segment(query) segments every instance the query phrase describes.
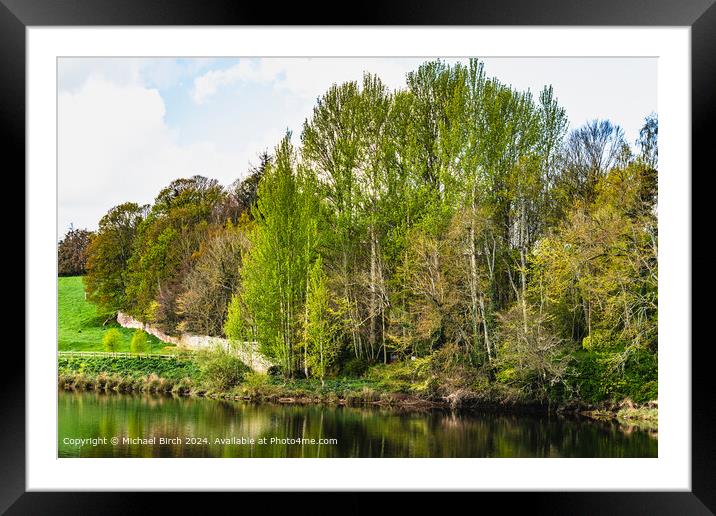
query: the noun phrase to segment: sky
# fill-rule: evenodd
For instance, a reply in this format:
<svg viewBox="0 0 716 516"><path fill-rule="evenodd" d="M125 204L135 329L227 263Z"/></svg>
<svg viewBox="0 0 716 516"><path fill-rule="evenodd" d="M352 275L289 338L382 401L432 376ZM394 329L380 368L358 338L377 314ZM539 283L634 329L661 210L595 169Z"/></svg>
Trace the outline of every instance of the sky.
<svg viewBox="0 0 716 516"><path fill-rule="evenodd" d="M58 59L58 236L62 236L70 226L95 230L99 219L108 209L123 202L151 203L157 193L173 179L199 174L216 179L225 186L244 176L263 150L271 151L288 129L297 144L303 122L310 114L317 98L334 83L361 79L364 70L378 75L391 90L405 86L405 75L427 59L405 58L62 58ZM565 108L572 130L592 119L609 119L623 128L628 142L633 145L646 115L657 111L657 62L655 58L483 58L487 75L537 95L543 86L551 84L559 103Z"/></svg>

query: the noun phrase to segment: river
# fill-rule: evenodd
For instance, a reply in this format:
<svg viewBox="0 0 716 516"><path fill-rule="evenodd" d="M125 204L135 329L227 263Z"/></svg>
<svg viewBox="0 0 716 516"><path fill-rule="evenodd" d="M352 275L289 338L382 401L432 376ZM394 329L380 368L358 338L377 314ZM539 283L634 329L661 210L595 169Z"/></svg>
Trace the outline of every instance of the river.
<svg viewBox="0 0 716 516"><path fill-rule="evenodd" d="M658 447L657 434L584 418L525 415L501 415L441 410L411 411L365 407L263 404L196 398L184 398L143 395L60 391L58 402L58 457L400 457L657 457Z"/></svg>

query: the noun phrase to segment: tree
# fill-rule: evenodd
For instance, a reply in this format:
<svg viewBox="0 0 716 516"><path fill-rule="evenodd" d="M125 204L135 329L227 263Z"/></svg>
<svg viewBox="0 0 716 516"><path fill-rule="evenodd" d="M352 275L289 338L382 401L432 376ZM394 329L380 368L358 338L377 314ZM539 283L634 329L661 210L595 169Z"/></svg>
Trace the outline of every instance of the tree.
<svg viewBox="0 0 716 516"><path fill-rule="evenodd" d="M87 250L92 232L85 229L75 229L71 226L63 239L58 244L58 276L71 276L84 275L86 271Z"/></svg>
<svg viewBox="0 0 716 516"><path fill-rule="evenodd" d="M147 215L137 227L137 233L132 256L128 263L127 280L127 299L131 301L128 311L134 316L144 321L153 322L169 332L175 332L180 321L176 304L186 274L190 271L202 242L206 239L212 224L223 223L215 219L216 209L225 196L217 181L198 176L174 180L160 192Z"/></svg>
<svg viewBox="0 0 716 516"><path fill-rule="evenodd" d="M358 82L347 82L340 85L333 85L317 102L310 119L304 123L301 139L302 144L301 155L306 164L320 181L321 192L328 206L330 224L334 229L327 240L336 277L343 303L350 308L350 337L356 355L363 353L363 339L356 281L358 252L363 221L359 218L360 188L359 168L363 161L365 149L363 134L360 132L365 118Z"/></svg>
<svg viewBox="0 0 716 516"><path fill-rule="evenodd" d="M288 133L276 148L275 161L267 170L259 185L258 192L258 202L255 213L256 226L250 237L252 246L246 257L241 271L242 287L240 293L241 299L246 309L245 319L251 321L262 351L279 364L285 377L291 377L299 365L298 344L300 340L300 326L305 300L308 269L317 242L315 218L318 210L315 188L309 177L296 169L294 152Z"/></svg>
<svg viewBox="0 0 716 516"><path fill-rule="evenodd" d="M625 164L628 151L628 146L625 141L622 129L607 120L600 120L596 119L571 132L564 148L564 163L561 177L560 192L563 199L568 199L573 195L589 201L593 199L597 181L607 173L612 167Z"/></svg>
<svg viewBox="0 0 716 516"><path fill-rule="evenodd" d="M230 188L230 197L236 204L239 214L244 213L250 215L258 199L258 186L267 169L270 165L273 158L268 152L265 151L259 155L259 165L251 167L247 176L243 179L234 183Z"/></svg>
<svg viewBox="0 0 716 516"><path fill-rule="evenodd" d="M325 377L336 359L340 350L340 342L337 338L336 312L330 308L329 292L326 285L326 280L320 255L309 269L307 289L304 327L303 344L306 350L306 361L308 367L314 375L320 378L322 385L325 385Z"/></svg>
<svg viewBox="0 0 716 516"><path fill-rule="evenodd" d="M193 265L182 281L181 292L176 299L176 312L181 321L178 326L179 330L199 334L221 336L231 295L239 289L242 258L250 249L249 235L252 230L254 223L250 221L247 214L243 212L236 225L229 220L224 227L211 229L206 239L201 242L198 250L193 256Z"/></svg>
<svg viewBox="0 0 716 516"><path fill-rule="evenodd" d="M587 347L593 347L597 334L612 350L632 348L655 350L657 331L657 258L656 215L653 208L656 199L644 202L644 183L650 183L651 175L642 165L632 164L624 168L613 169L597 183L595 200L587 206L576 205L555 233L539 242L534 251L533 273L540 298L540 304L555 317L561 333L580 343L587 341Z"/></svg>
<svg viewBox="0 0 716 516"><path fill-rule="evenodd" d="M124 203L109 210L100 220L97 232L92 235L87 249L86 274L84 281L88 299L96 304L101 312L113 314L118 310L127 308L129 304L126 294L128 266L133 249L137 229L146 214L148 207L140 206L135 203Z"/></svg>
<svg viewBox="0 0 716 516"><path fill-rule="evenodd" d="M130 343L130 353L145 353L148 351L149 343L146 333L142 329L137 329L133 334Z"/></svg>
<svg viewBox="0 0 716 516"><path fill-rule="evenodd" d="M103 346L105 351L113 353L119 349L122 339L122 335L120 331L116 328L111 328L104 333L103 338Z"/></svg>
<svg viewBox="0 0 716 516"><path fill-rule="evenodd" d="M248 309L245 304L242 296L238 290L232 296L228 305L226 317L223 328L225 334L233 347L242 347L249 344L248 349L244 349L253 361L253 352L254 348L253 344L257 339L255 322L249 316Z"/></svg>
<svg viewBox="0 0 716 516"><path fill-rule="evenodd" d="M646 117L644 125L641 129L639 135L637 142L640 152L639 158L648 168L655 169L658 167L658 118L656 113L652 113Z"/></svg>
<svg viewBox="0 0 716 516"><path fill-rule="evenodd" d="M564 381L570 357L566 354L562 341L549 330L549 316L534 309L532 305L524 307L517 304L500 314L500 350L497 365L498 372L497 377L498 381L516 386L526 393L530 399L544 400L548 399L550 390L556 385ZM529 324L523 324L526 311Z"/></svg>
<svg viewBox="0 0 716 516"><path fill-rule="evenodd" d="M423 356L430 354L450 341L464 343L464 332L458 321L462 306L459 293L453 280L459 278L464 269L452 269L451 266L461 265L460 261L455 259L461 248L448 239L443 239L416 227L410 234L410 243L405 260L402 265L405 269L402 272L407 282L406 286L411 296L407 306L411 321L411 343L410 350L412 354Z"/></svg>
<svg viewBox="0 0 716 516"><path fill-rule="evenodd" d="M384 361L386 356L386 348L384 340L384 321L387 304L384 269L383 248L385 237L385 220L381 215L386 206L382 203L389 186L385 152L388 120L392 99L387 89L377 76L366 74L363 79L361 94L361 110L363 117L360 134L365 150L362 159L359 180L362 186L359 191L359 215L366 220L368 257L367 272L364 283L368 298L366 318L368 322L367 348L369 359L376 360L382 347Z"/></svg>

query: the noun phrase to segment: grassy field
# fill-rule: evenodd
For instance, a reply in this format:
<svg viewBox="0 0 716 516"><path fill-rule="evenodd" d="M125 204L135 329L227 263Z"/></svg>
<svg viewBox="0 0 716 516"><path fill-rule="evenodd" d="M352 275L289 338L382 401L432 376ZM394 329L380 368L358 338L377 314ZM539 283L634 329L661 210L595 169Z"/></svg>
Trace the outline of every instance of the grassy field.
<svg viewBox="0 0 716 516"><path fill-rule="evenodd" d="M104 351L102 340L104 333L111 328L118 328L122 335L122 341L117 351L129 351L131 338L134 330L120 327L114 320L103 326L105 318L98 314L95 305L85 300L84 289L82 277L58 277L58 350L63 351ZM176 347L169 345L148 334L149 352L153 353L166 352Z"/></svg>

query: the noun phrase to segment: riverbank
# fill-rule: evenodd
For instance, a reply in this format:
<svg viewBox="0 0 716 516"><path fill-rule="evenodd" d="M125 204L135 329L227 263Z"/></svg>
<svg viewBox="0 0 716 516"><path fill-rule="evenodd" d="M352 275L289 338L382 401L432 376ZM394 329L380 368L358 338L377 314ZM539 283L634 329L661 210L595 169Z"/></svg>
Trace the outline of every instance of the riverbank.
<svg viewBox="0 0 716 516"><path fill-rule="evenodd" d="M143 374L139 369L125 375L117 372L97 371L97 367L80 370L61 369L58 376L58 388L69 391L88 391L129 393L133 392L229 400L301 405L316 404L353 406L366 405L407 410L446 409L459 409L492 413L539 414L553 413L557 414L579 416L601 421L614 421L626 426L634 426L655 431L658 426L658 405L656 401L638 405L627 400L617 403L606 403L593 405L576 402L560 405L521 400L504 392L499 394L493 390L479 393L462 391L453 396L431 397L386 390L385 386L373 380L340 378L326 381L324 385L314 380L284 380L270 376L248 373L242 383L227 390L214 390L202 386L198 370L190 362L173 366L165 364L173 373L163 377L155 373ZM183 368L180 373L176 366ZM145 365L148 359L142 359Z"/></svg>
<svg viewBox="0 0 716 516"><path fill-rule="evenodd" d="M631 400L627 399L616 403L606 403L599 405L578 405L576 410L570 407L561 410L562 413L574 413L597 420L615 420L621 424L627 426L635 426L647 430L658 430L658 401L654 400L643 404L635 404Z"/></svg>
<svg viewBox="0 0 716 516"><path fill-rule="evenodd" d="M307 380L282 381L271 377L248 376L245 382L225 391L215 390L202 386L199 379L188 377L165 377L152 373L146 376L106 372L68 371L60 371L58 378L58 385L60 389L71 391L99 391L123 393L138 392L146 393L244 401L281 403L286 404L374 405L395 407L434 408L448 407L446 402L426 399L402 393L383 391L371 381L358 379L336 379L326 382L323 386L318 382Z"/></svg>

